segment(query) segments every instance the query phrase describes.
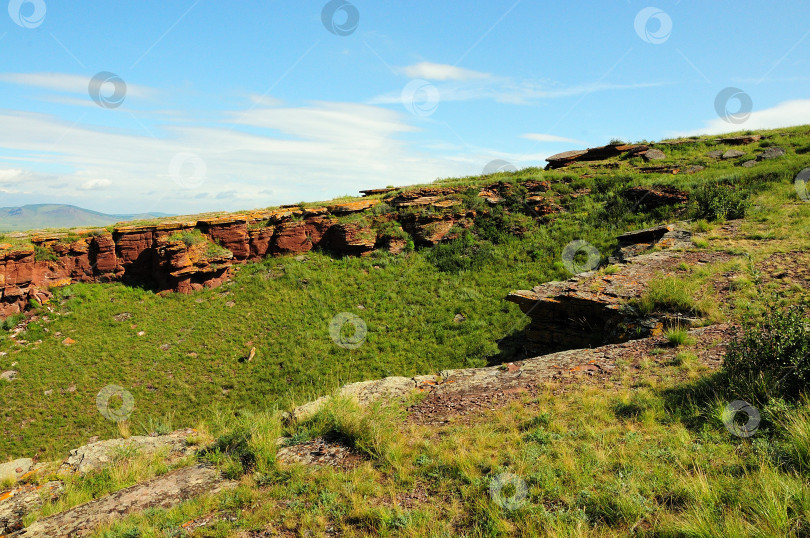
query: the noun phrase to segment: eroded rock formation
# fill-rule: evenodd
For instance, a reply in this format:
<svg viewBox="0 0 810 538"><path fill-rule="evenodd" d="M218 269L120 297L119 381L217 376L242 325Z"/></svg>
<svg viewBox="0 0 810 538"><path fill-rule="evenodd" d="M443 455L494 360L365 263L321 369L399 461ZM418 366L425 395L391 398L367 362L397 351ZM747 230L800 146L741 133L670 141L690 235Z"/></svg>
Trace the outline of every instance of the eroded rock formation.
<svg viewBox="0 0 810 538"><path fill-rule="evenodd" d="M549 282L527 290L514 291L505 299L517 304L531 320L526 330L527 352L542 353L585 347L594 347L659 334L670 324L690 325L691 320L688 314L656 312L644 314L629 305L630 300L641 297L652 279L674 274L681 263L700 264L707 255L673 248L691 245L690 234L670 225L631 232L619 237L619 247L611 262L622 264L615 273L593 271L580 274L569 280ZM639 254L655 245L662 250L645 254ZM716 256L728 256L717 252Z"/></svg>
<svg viewBox="0 0 810 538"><path fill-rule="evenodd" d="M379 248L397 254L410 245L430 246L457 238L479 218L500 204L518 205L521 211L547 221L565 210L559 197L550 192L550 183L539 180L528 180L517 185L503 181L475 188L459 186L432 186L409 189L380 189L368 192L387 195L382 199L367 198L336 203L325 207L286 206L275 210L249 212L191 220L177 219L150 225L122 225L107 229L41 234L28 237L30 246L14 248L9 244L0 245L0 318L23 312L31 302L43 304L51 298L50 289L78 282L126 282L151 284L160 291L190 292L219 286L229 278L233 265L260 260L268 256L303 253L318 248L336 255L366 255ZM643 198L646 204L681 203L686 193L650 189L626 194L631 198ZM610 146L591 150L594 156L612 155L619 151L644 151L647 147ZM465 204L477 198L484 204ZM577 191L570 198L588 193Z"/></svg>

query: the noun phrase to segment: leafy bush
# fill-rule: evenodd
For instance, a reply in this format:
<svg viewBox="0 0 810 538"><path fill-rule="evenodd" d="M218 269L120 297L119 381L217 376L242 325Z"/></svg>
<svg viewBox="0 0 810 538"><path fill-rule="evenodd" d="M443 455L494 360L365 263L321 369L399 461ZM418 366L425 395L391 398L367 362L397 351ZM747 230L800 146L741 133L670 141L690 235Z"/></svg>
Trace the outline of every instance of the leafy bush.
<svg viewBox="0 0 810 538"><path fill-rule="evenodd" d="M782 309L771 306L759 322L745 327L742 335L734 338L727 348L723 368L731 388L740 394L758 401L765 401L775 396L795 401L807 387L810 380L810 327L806 318L804 308L796 306Z"/></svg>
<svg viewBox="0 0 810 538"><path fill-rule="evenodd" d="M705 185L697 189L694 194L694 198L697 205L695 218L701 218L712 221L743 218L750 205L747 193L738 187L725 183L719 182Z"/></svg>
<svg viewBox="0 0 810 538"><path fill-rule="evenodd" d="M476 233L483 239L491 242L495 244L500 244L506 242L510 237L525 235L528 231L536 228L535 220L528 216L518 213L510 213L506 211L501 207L496 207L489 213L484 213L475 218Z"/></svg>
<svg viewBox="0 0 810 538"><path fill-rule="evenodd" d="M24 319L25 319L25 314L16 314L8 317L0 323L0 327L4 330L9 331L12 329Z"/></svg>
<svg viewBox="0 0 810 538"><path fill-rule="evenodd" d="M491 244L476 240L471 233L465 232L462 236L450 242L437 245L426 251L426 259L440 271L457 273L463 271L477 269L493 258L494 250Z"/></svg>
<svg viewBox="0 0 810 538"><path fill-rule="evenodd" d="M58 261L59 259L54 252L47 248L35 245L34 248L36 261Z"/></svg>
<svg viewBox="0 0 810 538"><path fill-rule="evenodd" d="M172 234L166 239L169 241L181 241L188 247L204 242L206 239L200 231L196 229L192 229L194 230L179 231Z"/></svg>

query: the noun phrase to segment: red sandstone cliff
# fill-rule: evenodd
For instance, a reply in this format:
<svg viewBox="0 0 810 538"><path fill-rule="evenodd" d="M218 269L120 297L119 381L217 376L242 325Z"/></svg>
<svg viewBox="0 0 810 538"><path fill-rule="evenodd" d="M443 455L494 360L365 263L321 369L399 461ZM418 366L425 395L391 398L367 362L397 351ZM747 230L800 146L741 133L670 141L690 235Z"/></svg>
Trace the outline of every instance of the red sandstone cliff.
<svg viewBox="0 0 810 538"><path fill-rule="evenodd" d="M401 252L410 238L415 244L429 246L458 237L457 230L472 227L476 211L462 209L462 187L424 187L404 191L397 189L383 200L364 199L311 208L292 207L189 221L175 221L143 226L124 226L75 234L59 233L35 235L29 238L33 246L4 250L0 244L0 318L22 312L31 301L46 302L50 296L48 289L76 282L101 282L124 281L153 283L158 289L187 293L207 287L216 287L229 278L232 264L260 260L268 256L300 253L319 248L337 255L365 255L376 249L386 249L393 253ZM524 203L542 218L562 210L557 200L545 195L550 185L542 181L522 182ZM511 185L500 182L482 188L478 194L487 206L495 206L514 194ZM685 193L666 192L667 197L685 196ZM195 241L183 241L188 234L195 235ZM649 193L632 191L635 198Z"/></svg>

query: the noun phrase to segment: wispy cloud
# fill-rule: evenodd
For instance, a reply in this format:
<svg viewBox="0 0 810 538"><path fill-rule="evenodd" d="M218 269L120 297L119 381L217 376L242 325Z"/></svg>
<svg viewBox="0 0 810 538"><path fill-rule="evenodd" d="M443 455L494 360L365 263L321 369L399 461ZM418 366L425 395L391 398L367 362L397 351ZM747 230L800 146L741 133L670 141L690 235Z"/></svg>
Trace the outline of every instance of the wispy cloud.
<svg viewBox="0 0 810 538"><path fill-rule="evenodd" d="M421 62L416 64L400 68L399 71L408 77L416 79L423 79L431 81L442 81L455 80L459 81L491 78L491 74L479 72L450 65L427 62Z"/></svg>
<svg viewBox="0 0 810 538"><path fill-rule="evenodd" d="M523 138L540 142L551 143L566 143L584 146L588 144L582 141L558 136L547 134L527 133L522 135Z"/></svg>
<svg viewBox="0 0 810 538"><path fill-rule="evenodd" d="M706 121L704 127L686 132L671 133L672 136L689 136L707 134L721 134L739 130L760 129L767 129L810 124L810 99L786 101L770 108L752 112L745 122L740 124L729 123L721 118Z"/></svg>
<svg viewBox="0 0 810 538"><path fill-rule="evenodd" d="M567 86L551 81L520 81L503 77L489 77L478 79L458 80L450 79L435 84L442 102L486 100L519 105L530 105L544 99L554 99L591 94L596 92L632 90L665 86L665 82L654 82L619 84L604 82L598 82L571 86ZM376 96L369 100L369 104L401 104L402 95L400 90Z"/></svg>
<svg viewBox="0 0 810 538"><path fill-rule="evenodd" d="M93 76L87 76L64 73L5 73L0 75L0 82L66 93L87 95L89 83ZM127 83L127 97L148 98L156 96L159 92L155 89L144 86Z"/></svg>
<svg viewBox="0 0 810 538"><path fill-rule="evenodd" d="M0 186L6 191L22 191L27 199L15 198L16 203L55 199L110 211L125 212L156 210L188 212L259 207L299 200L303 191L314 199L353 193L362 188L427 181L468 172L467 166L417 148L399 137L415 129L405 114L379 107L351 103L317 102L302 107L280 106L274 101L261 101L260 105L247 99L242 110L228 110L204 121L164 119L156 139L141 130L113 130L83 122L74 122L52 115L0 109L0 149ZM201 181L186 186L173 175L169 167L178 154L195 154L205 162L207 173Z"/></svg>
<svg viewBox="0 0 810 538"><path fill-rule="evenodd" d="M79 188L83 190L99 190L106 189L112 186L112 183L109 179L103 178L99 179L95 179L89 180L83 183Z"/></svg>

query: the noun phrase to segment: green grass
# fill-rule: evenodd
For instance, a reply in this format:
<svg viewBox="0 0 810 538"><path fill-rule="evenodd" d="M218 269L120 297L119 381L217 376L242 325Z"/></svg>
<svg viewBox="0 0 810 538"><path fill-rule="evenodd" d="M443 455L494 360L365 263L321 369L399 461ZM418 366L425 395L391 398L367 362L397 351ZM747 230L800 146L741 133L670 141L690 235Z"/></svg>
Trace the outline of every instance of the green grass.
<svg viewBox="0 0 810 538"><path fill-rule="evenodd" d="M485 178L455 178L436 182L443 186L467 186L458 198L469 208L483 208L477 185L500 181L516 185L503 210L493 211L490 219L478 216L472 229L453 242L396 256L380 252L368 257L336 259L315 251L302 263L289 256L240 267L231 284L191 295L156 296L147 290L116 284L77 284L58 291L50 306L56 311L31 324L21 338L32 342L22 348L0 337L1 369L17 361L20 378L3 389L7 399L0 425L0 456L37 454L54 458L92 435L111 436L118 430L95 410L94 397L107 384L120 384L134 395L133 425L174 412L177 427L194 423L210 409L253 410L288 407L324 393L344 383L383 376L425 374L448 368L476 366L512 358L513 348L496 342L519 335L528 320L502 298L510 291L569 276L560 257L564 246L574 239L586 240L606 256L614 249L616 234L681 217L668 210L641 211L616 200L627 185L666 183L690 190L733 174L755 202L748 220L778 230L779 243L801 244L803 235L786 231L805 216L806 208L792 192L792 175L810 162L810 155L796 155L791 148L810 145L807 129L786 130L791 139L774 139L788 149L788 157L742 170L722 160L698 175L656 176L623 169L599 169L592 178L578 177L591 167L548 171L532 168ZM695 274L687 278L656 281L639 303L643 311L668 310L715 319L723 318L711 289L703 285L700 294L694 293ZM553 188L543 195L566 208L551 220L537 219L521 200L522 182L536 179L548 181ZM330 339L329 322L340 312L356 314L367 324L367 336L355 350L339 347ZM675 146L665 149L672 163L701 163L714 144L708 141L692 146ZM379 224L380 230L403 238L396 223ZM193 245L202 238L191 232L176 238ZM254 346L258 354L252 362L239 361ZM572 191L589 188L591 195L570 198ZM119 323L113 317L128 312L132 317ZM68 348L60 343L68 336L77 342ZM372 216L346 219L368 224ZM466 316L462 324L453 321L457 313ZM211 255L224 253L211 243ZM712 225L698 223L698 228L710 231Z"/></svg>
<svg viewBox="0 0 810 538"><path fill-rule="evenodd" d="M687 329L681 328L673 328L665 332L665 336L671 345L678 347L684 345L688 345L694 342L694 339L689 336Z"/></svg>
<svg viewBox="0 0 810 538"><path fill-rule="evenodd" d="M0 341L0 350L16 352L0 359L2 369L19 360L19 379L3 389L7 400L0 425L0 456L37 454L56 458L92 435L117 436L116 425L105 420L95 408L95 395L107 384L118 384L132 393L136 403L131 420L134 425L174 412L177 427L195 423L200 415L213 409L254 410L285 407L311 399L347 382L387 376L433 373L443 369L476 366L512 358L512 348L499 349L497 341L520 333L527 323L524 315L501 299L510 291L569 276L561 259L563 246L575 239L587 240L602 252L612 251L617 233L655 223L666 214L627 214L605 227L603 206L614 197L609 187L594 182L595 196L572 200L566 212L550 223L521 217L521 234L502 233L490 241L468 234L454 242L397 256L378 251L369 257L336 259L315 251L303 262L291 257L273 258L238 268L232 282L219 289L187 295L158 296L145 289L117 284L77 284L57 290L48 316L29 325L27 333L19 336L31 343L20 348L8 340ZM362 317L368 333L357 349L341 348L330 339L329 322L343 311ZM507 179L515 182L550 176L535 169L520 171ZM240 361L253 346L257 349L256 360ZM114 318L125 312L132 316L120 322ZM463 324L453 321L458 313L466 316ZM61 343L67 336L76 342L68 347ZM510 230L515 220L510 217L504 225ZM517 213L525 209L522 203L512 209Z"/></svg>
<svg viewBox="0 0 810 538"><path fill-rule="evenodd" d="M192 230L185 230L172 233L166 239L171 242L183 242L188 247L190 247L207 241L207 239L197 228Z"/></svg>
<svg viewBox="0 0 810 538"><path fill-rule="evenodd" d="M709 150L729 148L707 139L664 148L669 166L706 165L703 173L674 175L639 174L629 166L638 160L611 159L614 170L589 162L549 173L535 168L483 178L447 178L437 185L469 187L457 196L463 209L477 211L473 226L455 241L394 256L384 253L338 259L313 251L304 258L282 257L242 266L226 286L189 295L158 296L146 289L118 284L76 284L56 291L50 307L20 335L26 346L0 336L0 370L18 369L20 378L4 384L0 426L0 456L59 458L91 436L116 437L128 428L140 433L195 425L211 439L199 456L242 483L236 491L200 498L168 511L149 511L98 531L104 537L179 535L183 523L212 514L218 517L200 536L227 536L268 529L289 534L324 534L333 528L347 535L418 536L624 536L635 533L650 536L798 536L810 530L810 413L807 401L762 407L763 423L752 439L735 438L720 420L726 403L736 398L699 361L687 331L674 329L665 336L670 341L641 359L634 378L621 362L610 382L540 387L539 396L512 403L468 424L421 426L404 421L402 403L361 409L339 398L310 420L291 429L283 425L279 411L327 393L344 383L393 375L413 375L511 360L516 350L506 342L520 335L528 319L502 298L511 291L570 276L561 260L563 246L578 238L593 244L606 259L623 231L681 219L694 219L695 249L729 251L738 256L728 263L679 266L678 276L656 278L633 306L645 313L661 311L735 322L761 314L765 293L781 291L780 302L801 302L807 293L761 280L756 264L772 253L810 250L810 205L798 199L792 185L794 174L810 164L810 155L794 149L810 147L808 127L767 132L769 144L783 146L789 155L745 169L704 156ZM123 454L111 470L70 481L68 496L31 517L59 511L167 470L161 460ZM369 459L352 471L279 466L276 439L283 434L296 443L319 436L342 439ZM707 193L708 204L692 203L680 213L670 209L641 210L620 198L627 186L659 184ZM109 383L131 391L136 405L128 423L110 423L96 410L95 395ZM724 190L716 201L711 189L731 177L746 206L741 239L729 244L720 234L724 206L737 203ZM551 218L539 219L521 202L522 183L538 178L553 186L544 196L566 210ZM527 483L527 501L513 511L494 503L488 488L507 471ZM358 346L338 346L330 337L330 323L340 312L359 316L367 329ZM515 184L504 209L480 216L487 204L477 195L479 186L497 181ZM382 223L380 210L346 220L405 240L396 222ZM587 187L589 196L570 196ZM254 346L255 359L242 360Z"/></svg>
<svg viewBox="0 0 810 538"><path fill-rule="evenodd" d="M128 518L96 532L97 537L160 536L177 532L184 523L213 514L216 522L205 528L203 536L234 536L248 531L320 535L331 529L347 536L625 536L638 532L652 536L800 536L810 523L810 493L807 460L810 425L810 406L805 402L772 416L779 417L748 440L731 435L714 413L715 399L725 396L686 382L669 366L656 366L643 375L644 389L590 382L561 393L552 386L543 387L536 398L526 397L462 425L418 426L402 421L403 405L395 403L364 410L338 399L309 422L299 426L298 442L317 433L339 432L362 449L369 459L353 470L281 465L275 460L275 444L267 439L280 431L278 415L240 417L228 430L239 433L236 444L231 436L220 437L219 447L230 443L233 449L217 463L229 470L235 459L249 451L253 460L265 462L242 470L240 487L236 491L200 498L167 511L153 511ZM489 488L508 472L514 482L500 490L505 499L517 494L516 484L524 484L526 495L510 505L500 504ZM424 492L406 502L413 492Z"/></svg>
<svg viewBox="0 0 810 538"><path fill-rule="evenodd" d="M668 276L651 280L647 288L640 297L632 302L643 314L649 314L656 311L666 311L691 315L708 316L716 311L712 302L708 299L696 297L694 281L674 276Z"/></svg>

